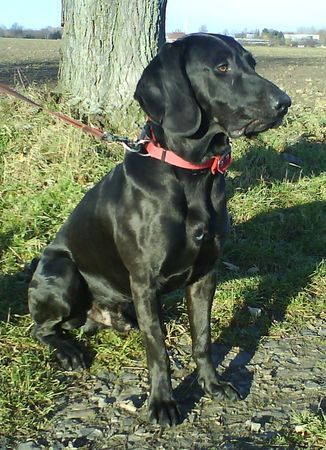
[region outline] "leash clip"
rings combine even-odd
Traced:
[[[138,139],[140,140],[134,142],[130,141],[127,137],[121,137],[117,135],[113,134],[109,132],[104,132],[101,139],[107,142],[114,142],[119,143],[123,146],[124,150],[133,153],[137,153],[142,156],[149,156],[146,154],[142,154],[143,147],[145,143],[149,142],[149,139]]]
[[[133,153],[138,153],[140,156],[147,157],[150,155],[147,153],[142,153],[142,151],[144,148],[144,144],[145,144],[150,141],[145,139],[141,139],[137,141],[132,143],[129,141],[120,141],[126,151]]]

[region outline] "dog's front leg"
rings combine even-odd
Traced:
[[[192,285],[187,286],[186,294],[192,342],[193,357],[196,363],[198,372],[198,381],[205,392],[214,397],[218,398],[224,396],[233,399],[240,397],[239,393],[231,383],[219,379],[213,366],[211,354],[211,310],[216,284],[216,272],[211,272]]]
[[[160,300],[156,289],[149,288],[147,284],[131,282],[131,286],[139,327],[142,333],[147,356],[147,361],[150,379],[150,394],[148,407],[149,419],[152,423],[157,423],[163,426],[171,426],[175,425],[179,422],[180,414],[176,403],[173,397],[169,361],[165,345],[165,334],[163,331],[161,319],[161,309]]]

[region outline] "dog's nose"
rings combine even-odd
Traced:
[[[291,105],[291,100],[289,96],[285,93],[283,93],[274,98],[273,106],[276,111],[280,114],[284,113]]]

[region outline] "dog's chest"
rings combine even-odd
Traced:
[[[219,230],[217,218],[219,212],[219,208],[215,189],[213,189],[214,183],[210,176],[202,181],[195,185],[195,189],[185,189],[186,212],[184,217],[185,223],[187,241],[187,245],[196,251],[199,252],[208,241],[214,241],[215,237],[219,234]]]
[[[220,248],[220,236],[217,218],[217,214],[207,193],[191,198],[187,205],[186,212],[182,219],[182,233],[176,233],[173,239],[173,243],[167,256],[163,269],[164,280],[162,284],[165,285],[166,290],[173,289],[183,284],[192,282],[209,272],[214,266],[218,257]]]
[[[209,266],[213,264],[217,258],[220,244],[219,234],[216,217],[216,212],[212,206],[211,202],[209,202],[204,198],[198,198],[188,206],[186,221],[186,247],[193,258],[188,259],[193,261],[192,266],[194,268],[198,265],[203,265],[205,258]]]
[[[186,230],[187,244],[195,249],[199,250],[205,241],[210,240],[216,234],[216,230],[214,226],[214,211],[209,209],[207,202],[204,201],[204,199],[197,198],[194,202],[190,203],[187,208],[187,212],[185,220]]]

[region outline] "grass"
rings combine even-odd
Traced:
[[[36,429],[40,424],[40,418],[45,424],[47,415],[52,411],[56,398],[63,393],[65,387],[57,373],[55,367],[51,367],[47,351],[39,347],[29,336],[30,324],[26,317],[14,322],[9,322],[1,324],[0,333],[1,340],[0,347],[0,362],[1,366],[0,379],[0,418],[4,434],[14,436],[19,430],[19,434],[28,434],[32,428]]]
[[[11,64],[14,62],[36,62],[38,63],[43,60],[48,63],[50,61],[58,61],[59,57],[59,51],[61,43],[60,40],[32,39],[2,38],[0,38],[0,60],[2,64]]]
[[[273,441],[273,447],[280,448],[303,449],[316,450],[325,448],[326,438],[326,422],[324,413],[322,408],[318,407],[316,412],[307,411],[303,411],[299,413],[294,413],[292,419],[291,427],[282,434],[278,435]]]
[[[213,337],[229,344],[255,349],[263,337],[269,335],[283,335],[297,330],[319,318],[325,318],[326,283],[325,252],[326,148],[326,97],[318,96],[314,102],[304,97],[293,106],[282,127],[267,132],[253,140],[244,139],[234,142],[234,162],[228,174],[227,186],[232,223],[231,232],[219,265],[220,282],[216,294],[213,312]],[[123,157],[121,147],[114,145],[103,145],[42,113],[36,113],[30,107],[9,98],[0,98],[0,338],[0,433],[8,437],[31,436],[46,426],[56,406],[56,398],[62,394],[70,383],[79,381],[77,375],[65,376],[53,362],[49,351],[30,338],[31,321],[27,313],[26,292],[28,274],[24,268],[54,236],[58,228],[85,192]],[[145,357],[139,333],[135,331],[123,338],[110,330],[106,330],[91,339],[90,343],[98,353],[91,372],[108,369],[118,373],[126,366],[145,366]],[[279,440],[301,439],[300,445],[321,447],[325,439],[321,414],[308,414],[300,421],[305,425],[303,435],[289,434]],[[177,305],[170,299],[167,304],[168,330],[172,342],[175,330],[188,328],[183,303]],[[29,88],[26,94],[53,107],[67,109],[62,105],[55,105],[47,88]],[[261,316],[253,319],[249,314],[248,306],[262,309]],[[135,130],[127,130],[129,135]],[[279,69],[284,73],[280,62]]]

